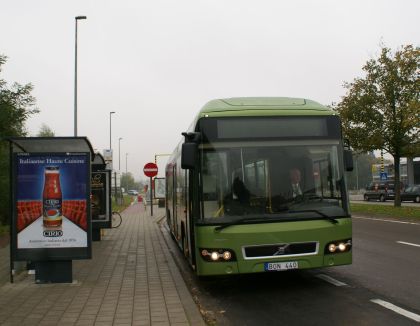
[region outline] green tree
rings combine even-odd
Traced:
[[[125,188],[126,191],[129,190],[133,189],[138,190],[135,186],[135,181],[133,175],[129,172],[127,173],[122,173],[121,180],[121,187]]]
[[[415,147],[420,145],[420,105],[419,101],[420,87],[420,49],[407,44],[394,53],[390,48],[382,47],[378,58],[369,60],[363,67],[365,78],[356,78],[353,82],[344,84],[347,93],[335,108],[339,113],[342,119],[345,136],[349,139],[354,149],[365,152],[382,149],[393,156],[395,167],[395,185],[396,191],[395,206],[401,206],[400,193],[400,158],[414,155]]]
[[[351,172],[347,172],[347,176],[348,186],[349,189],[358,190],[366,187],[372,180],[372,165],[376,160],[373,154],[361,153],[354,153],[353,157],[354,165],[354,170]]]
[[[41,126],[40,130],[37,135],[39,137],[54,137],[55,135],[54,131],[47,125],[44,122]]]
[[[31,84],[22,85],[14,82],[10,87],[6,81],[0,78],[0,222],[4,223],[8,222],[10,200],[9,193],[9,148],[7,140],[8,137],[25,136],[27,132],[25,127],[25,123],[29,116],[39,111],[35,107],[35,99],[31,94],[33,87]],[[6,63],[6,56],[0,54],[0,74],[2,70],[2,66]]]

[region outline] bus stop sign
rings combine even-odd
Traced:
[[[146,176],[151,178],[152,177],[156,176],[158,173],[158,168],[156,164],[150,162],[144,165],[143,171]]]

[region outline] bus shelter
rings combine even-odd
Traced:
[[[36,283],[47,283],[72,282],[72,259],[90,259],[92,255],[91,236],[91,162],[94,156],[92,147],[87,137],[21,137],[8,139],[10,143],[11,189],[11,279],[13,283],[13,261],[30,261],[35,271],[35,277]]]
[[[91,184],[92,224],[92,241],[101,241],[101,229],[106,228],[111,228],[111,186],[111,170],[106,169],[106,163],[103,156],[99,153],[95,153],[92,165],[91,180]]]

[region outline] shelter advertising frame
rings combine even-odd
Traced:
[[[92,257],[91,234],[91,202],[90,198],[91,186],[91,152],[13,152],[11,156],[12,212],[11,252],[14,260],[45,261],[66,261],[76,259],[88,259]]]
[[[108,228],[112,228],[111,211],[112,210],[111,203],[111,170],[93,170],[91,176],[91,190],[92,196],[91,200],[92,206],[92,229]]]
[[[157,199],[165,199],[166,197],[166,191],[165,182],[166,182],[165,178],[154,178],[153,183],[154,181],[154,198]]]

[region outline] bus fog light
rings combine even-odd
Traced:
[[[217,261],[219,258],[219,254],[216,252],[212,252],[211,254],[211,258],[213,261]]]
[[[223,259],[226,260],[230,260],[232,256],[230,252],[229,251],[225,251],[223,254]]]
[[[333,253],[334,252],[336,251],[336,245],[332,243],[332,245],[331,243],[328,247],[329,252]]]

